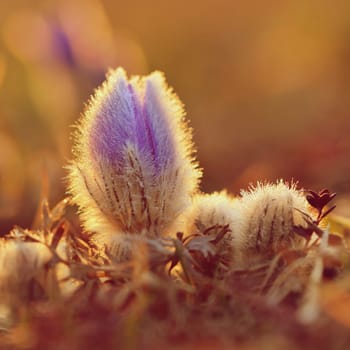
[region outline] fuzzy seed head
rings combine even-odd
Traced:
[[[305,243],[305,239],[294,233],[293,225],[299,225],[306,226],[304,218],[302,213],[309,213],[309,207],[302,193],[296,189],[295,185],[290,186],[281,181],[275,184],[264,184],[258,183],[256,187],[246,192],[242,192],[242,196],[237,206],[240,219],[235,227],[235,234],[233,243],[234,247],[236,261],[243,267],[253,266],[259,263],[269,261],[279,252],[285,248],[291,249],[296,248],[301,248]]]
[[[192,194],[196,191],[201,173],[194,160],[191,130],[184,119],[184,112],[181,102],[166,84],[163,74],[157,72],[145,77],[135,77],[128,79],[124,70],[120,68],[110,72],[106,81],[96,92],[80,121],[74,137],[74,159],[69,169],[69,192],[79,208],[84,227],[88,231],[95,232],[105,237],[117,233],[142,234],[152,237],[162,236],[179,214],[189,205]]]

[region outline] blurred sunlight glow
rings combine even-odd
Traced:
[[[0,186],[7,189],[0,193],[0,203],[13,203],[6,210],[0,205],[3,231],[8,230],[14,222],[27,224],[39,199],[43,164],[49,164],[50,200],[55,203],[65,195],[64,168],[71,156],[71,128],[84,108],[84,103],[102,81],[110,68],[124,67],[129,74],[147,74],[155,70],[163,71],[171,85],[184,103],[192,127],[200,163],[204,170],[203,191],[226,189],[234,193],[258,180],[294,179],[299,181],[301,187],[318,189],[327,187],[345,197],[350,191],[350,119],[349,115],[350,69],[348,64],[350,53],[350,3],[342,0],[320,2],[314,1],[237,1],[215,0],[166,2],[155,0],[149,3],[138,0],[115,2],[104,0],[67,0],[9,1],[0,2],[0,96],[2,108],[0,112],[0,142],[5,146],[0,149]]]

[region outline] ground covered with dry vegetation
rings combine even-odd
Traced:
[[[227,348],[252,349],[295,349],[301,347],[323,349],[347,349],[350,343],[349,322],[349,271],[348,238],[344,224],[332,219],[338,227],[343,227],[343,236],[330,234],[311,223],[306,235],[312,231],[318,235],[317,243],[303,249],[284,251],[270,263],[239,270],[226,265],[220,246],[229,230],[227,226],[216,227],[186,238],[179,232],[175,238],[164,239],[156,246],[145,242],[135,245],[131,260],[116,263],[109,252],[98,250],[89,236],[76,231],[69,221],[69,204],[64,200],[51,210],[44,200],[40,207],[36,229],[27,230],[16,227],[2,240],[1,275],[1,347],[11,349],[95,349],[99,348],[152,349],[176,348],[187,349],[223,349]]]

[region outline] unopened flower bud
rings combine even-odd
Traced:
[[[247,192],[242,192],[242,196],[237,206],[240,219],[235,227],[234,243],[235,259],[240,267],[250,267],[262,262],[268,262],[277,254],[284,249],[302,248],[305,243],[305,239],[294,232],[294,227],[299,225],[306,226],[304,215],[301,213],[309,213],[309,207],[306,200],[300,191],[296,190],[295,185],[290,186],[281,181],[276,184],[262,184],[258,183],[256,187]]]
[[[110,72],[105,83],[98,89],[81,119],[74,137],[74,159],[70,167],[69,182],[69,191],[79,208],[84,227],[88,231],[95,232],[106,237],[117,233],[138,234],[154,237],[163,235],[176,218],[189,205],[192,194],[196,191],[201,173],[192,156],[193,151],[191,131],[184,119],[184,112],[181,102],[166,84],[163,75],[157,72],[145,77],[134,77],[129,80],[122,68]]]
[[[187,225],[186,232],[194,237],[190,246],[196,241],[196,236],[201,242],[201,237],[206,236],[205,243],[207,240],[211,247],[211,253],[214,257],[211,268],[217,272],[227,270],[232,263],[233,255],[232,251],[233,247],[232,241],[235,233],[234,228],[237,224],[237,212],[235,208],[237,200],[229,195],[225,190],[221,192],[215,192],[211,194],[199,194],[194,197],[193,204],[187,216]],[[210,257],[204,262],[208,264]],[[197,262],[200,264],[200,260]]]
[[[211,194],[199,194],[194,197],[193,204],[188,215],[188,223],[189,227],[187,230],[192,233],[197,231],[203,233],[210,231],[212,234],[214,229],[214,231],[226,226],[231,232],[237,220],[237,214],[235,208],[236,199],[230,196],[225,190],[221,192],[215,192]]]

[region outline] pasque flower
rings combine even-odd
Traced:
[[[304,238],[295,233],[295,226],[306,226],[305,217],[303,213],[311,215],[310,208],[302,192],[296,189],[295,185],[290,185],[281,181],[275,184],[264,184],[258,183],[257,186],[249,191],[243,191],[242,196],[236,206],[237,214],[240,219],[236,221],[234,228],[233,244],[236,264],[245,267],[253,266],[260,263],[269,261],[284,249],[289,249],[302,248],[306,242]]]
[[[210,247],[210,254],[202,254],[205,259],[197,259],[197,264],[202,265],[203,272],[210,274],[210,270],[215,271],[218,277],[222,271],[226,271],[228,266],[232,265],[233,257],[233,248],[232,241],[235,233],[234,228],[237,224],[239,218],[235,207],[238,200],[231,196],[225,190],[208,194],[201,193],[194,196],[193,203],[187,214],[186,223],[186,232],[193,237],[187,247],[191,250],[191,247],[196,246],[197,251],[203,242],[206,248]],[[197,253],[195,257],[199,258]]]
[[[184,119],[184,112],[181,102],[166,84],[164,77],[159,71],[145,77],[135,77],[128,79],[124,70],[119,68],[110,72],[106,80],[92,98],[78,125],[74,138],[74,159],[69,168],[69,190],[74,202],[78,205],[85,230],[105,235],[120,233],[135,234],[142,234],[148,237],[155,237],[163,235],[179,214],[189,205],[192,194],[196,191],[201,173],[194,160],[191,130]]]

